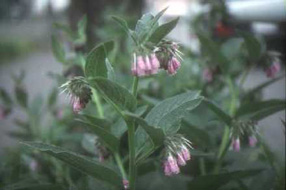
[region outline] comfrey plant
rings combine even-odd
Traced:
[[[158,19],[166,12],[166,8],[156,15],[148,14],[143,15],[137,22],[134,30],[129,28],[127,23],[124,19],[114,16],[112,17],[130,37],[133,43],[130,54],[128,75],[133,77],[133,83],[131,87],[122,84],[109,59],[115,43],[111,41],[100,44],[91,50],[87,55],[83,55],[81,64],[85,75],[72,77],[60,87],[69,98],[77,125],[85,127],[90,132],[86,136],[90,141],[82,146],[89,150],[89,157],[55,146],[44,143],[34,142],[24,142],[25,145],[46,153],[91,176],[107,185],[107,189],[140,189],[140,185],[146,164],[153,164],[150,171],[159,170],[156,174],[165,179],[164,184],[176,180],[180,181],[174,186],[182,185],[182,189],[216,189],[232,181],[245,185],[241,178],[257,175],[262,170],[256,169],[236,170],[227,168],[226,155],[235,153],[229,150],[231,146],[239,154],[244,148],[243,139],[246,135],[249,139],[248,145],[254,148],[258,140],[260,145],[264,146],[263,140],[257,132],[256,122],[280,110],[285,109],[285,101],[281,100],[266,102],[257,102],[253,105],[252,99],[257,89],[238,95],[239,88],[235,84],[236,73],[227,65],[230,59],[224,57],[209,38],[201,36],[204,60],[213,60],[217,64],[211,66],[205,73],[205,82],[215,84],[220,81],[218,92],[227,92],[222,99],[217,100],[226,104],[222,108],[203,96],[197,91],[190,91],[186,88],[182,88],[171,97],[154,101],[152,105],[148,106],[143,98],[145,94],[138,93],[138,86],[149,79],[156,80],[160,77],[171,81],[178,80],[179,74],[185,71],[179,68],[184,67],[182,58],[186,56],[182,54],[178,43],[165,39],[166,35],[173,30],[179,20],[177,18],[159,26]],[[203,124],[218,121],[220,127],[224,126],[224,135],[216,135],[212,129],[202,129]],[[75,177],[69,176],[70,188],[84,183]],[[190,169],[199,168],[195,178],[191,178]],[[152,175],[146,182],[155,181]],[[143,189],[148,189],[147,185],[143,180]],[[164,69],[168,74],[159,72]],[[243,56],[250,52],[243,51]],[[168,89],[173,87],[168,84]],[[209,97],[214,97],[213,93]]]

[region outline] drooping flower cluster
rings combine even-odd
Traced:
[[[74,77],[74,78],[70,80],[61,86],[60,88],[64,89],[63,90],[62,92],[67,92],[68,95],[74,112],[77,113],[86,107],[87,103],[91,100],[92,92],[90,87],[83,77]]]
[[[278,60],[276,60],[276,61],[272,63],[269,67],[265,69],[266,76],[270,78],[276,77],[275,76],[281,69],[280,61]]]
[[[153,53],[144,57],[142,55],[136,56],[135,52],[133,56],[134,57],[131,70],[133,75],[136,76],[140,77],[145,76],[156,74],[158,73],[160,66],[160,64],[157,58],[155,53]]]
[[[232,122],[235,124],[233,126],[231,135],[232,137],[231,147],[234,151],[239,152],[240,150],[240,139],[243,135],[247,135],[248,137],[248,145],[251,147],[255,147],[257,143],[257,139],[255,135],[257,133],[256,128],[257,121],[253,121],[249,120],[251,121],[236,121]]]
[[[171,137],[168,137],[165,141],[165,145],[166,147],[164,160],[163,165],[164,172],[166,176],[170,176],[174,174],[179,174],[180,170],[179,166],[185,166],[187,161],[191,159],[190,148],[192,148],[191,143],[190,141],[185,138],[181,135],[178,134]]]
[[[277,52],[269,51],[266,54],[266,60],[268,60],[268,62],[267,66],[266,66],[264,71],[265,71],[267,77],[271,78],[275,77],[275,76],[281,69],[281,61],[279,57],[281,56],[281,54]]]
[[[140,77],[145,76],[149,76],[155,74],[157,74],[160,68],[162,68],[167,71],[168,74],[173,75],[177,72],[181,65],[180,61],[177,59],[180,58],[181,60],[180,54],[182,54],[178,49],[180,48],[179,47],[177,43],[164,40],[162,42],[158,44],[158,46],[154,48],[154,50],[150,53],[133,54],[133,61],[131,69],[132,75]]]

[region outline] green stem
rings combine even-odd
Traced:
[[[216,174],[219,172],[221,165],[223,159],[231,143],[230,142],[230,127],[232,126],[225,126],[224,129],[223,139],[222,140],[217,157],[217,162],[214,168],[214,173]],[[232,116],[234,116],[236,110],[237,94],[234,86],[230,76],[227,76],[227,81],[229,88],[230,93],[231,95],[231,99],[229,109],[229,114]]]
[[[135,154],[135,127],[134,122],[133,120],[129,121],[131,120],[127,121],[128,127],[128,136],[129,154],[129,184],[130,190],[135,190],[136,171]],[[134,77],[132,89],[132,93],[135,98],[137,95],[137,91],[139,79],[138,77]]]
[[[127,179],[127,177],[123,164],[121,159],[119,153],[114,153],[115,160],[118,166],[123,178],[126,179]]]
[[[100,118],[104,118],[104,113],[100,99],[96,90],[92,88],[93,99],[95,103],[98,113],[98,115]]]
[[[135,98],[136,98],[137,95],[137,91],[139,79],[138,77],[134,77],[132,88],[132,93]]]
[[[248,75],[251,70],[255,65],[256,64],[251,64],[243,73],[242,77],[239,83],[239,89],[241,89]]]

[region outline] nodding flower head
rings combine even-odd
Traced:
[[[179,47],[178,43],[172,42],[173,41],[162,40],[157,46],[154,50],[156,53],[158,60],[160,63],[160,68],[162,68],[167,71],[168,75],[172,75],[176,74],[177,70],[180,68],[181,64],[179,60],[182,60],[182,52],[179,51]]]
[[[275,76],[281,69],[280,61],[276,60],[276,61],[272,63],[269,67],[265,69],[266,76],[270,78],[276,77]]]
[[[248,142],[250,147],[255,147],[257,143],[257,138],[253,135],[252,135],[248,137]]]
[[[166,176],[170,176],[174,174],[179,174],[180,170],[179,166],[185,166],[187,161],[191,159],[191,157],[189,149],[192,148],[191,143],[191,142],[184,138],[182,135],[177,134],[166,138],[165,143],[165,155],[163,165],[164,172]]]
[[[68,95],[70,99],[70,102],[72,106],[74,112],[77,113],[86,107],[87,104],[91,99],[92,94],[91,89],[89,85],[84,79],[83,77],[74,77],[74,78],[70,80],[61,86],[60,88],[64,89],[63,90],[62,92],[67,92]]]
[[[257,121],[250,120],[244,121],[238,120],[234,120],[232,125],[231,137],[232,141],[231,146],[232,144],[232,150],[236,151],[236,152],[240,151],[240,137],[247,135],[249,136],[249,144],[250,146],[254,146],[256,144],[257,140],[255,136],[253,135],[257,133],[256,129]]]
[[[160,69],[160,64],[157,58],[155,53],[153,53],[144,57],[140,55],[136,56],[135,52],[134,55],[134,57],[131,70],[132,74],[132,75],[140,77],[147,76],[158,73],[159,67]]]

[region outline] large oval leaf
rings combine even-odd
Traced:
[[[85,76],[88,78],[93,78],[99,76],[103,77],[107,77],[108,71],[106,64],[106,60],[107,54],[113,47],[113,41],[108,41],[110,42],[107,42],[100,44],[91,50],[87,57],[86,61],[85,70]]]
[[[126,110],[133,111],[135,108],[136,104],[136,100],[132,94],[125,88],[118,84],[107,79],[100,77],[99,77],[89,80],[90,85],[97,89],[109,103],[111,103],[117,110],[118,111]]]
[[[192,91],[190,91],[164,100],[160,103],[155,106],[148,114],[145,119],[150,126],[158,127],[162,128],[165,133],[176,133],[179,129],[180,122],[187,112],[195,108],[199,105],[202,100],[202,97],[200,96],[198,91],[190,92]]]
[[[102,139],[102,140],[108,147],[108,148],[114,152],[118,152],[119,146],[119,140],[113,135],[110,132],[103,128],[96,125],[97,124],[92,124],[86,121],[83,121],[78,119],[77,121],[81,124],[88,128],[89,129]]]
[[[86,174],[109,183],[113,185],[118,187],[122,187],[122,179],[120,175],[112,169],[96,161],[70,151],[63,149],[63,148],[47,144],[38,142],[23,142],[22,144],[48,154],[66,163],[76,169]]]

